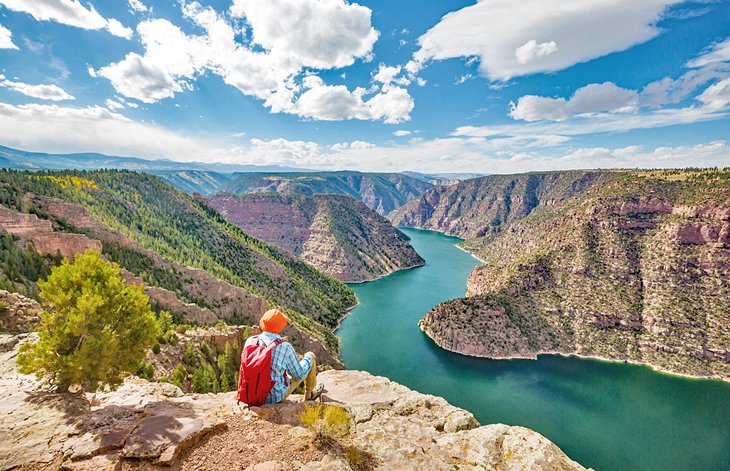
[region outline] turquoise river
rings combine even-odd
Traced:
[[[695,380],[656,372],[647,367],[628,364],[554,356],[542,356],[537,360],[491,360],[467,357],[442,350],[418,329],[418,320],[435,304],[464,295],[467,276],[479,262],[454,246],[458,239],[427,231],[404,230],[412,239],[412,245],[428,261],[424,267],[399,272],[376,281],[352,286],[361,302],[343,322],[337,333],[341,339],[343,359],[347,367],[385,376],[420,392],[442,396],[455,405],[471,411],[482,424],[501,423],[526,426],[541,433],[557,444],[573,459],[598,471],[639,470],[730,470],[730,383],[710,380]]]

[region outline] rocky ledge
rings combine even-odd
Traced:
[[[15,365],[18,346],[29,337],[25,336],[0,336],[0,469],[129,470],[179,469],[184,470],[220,469],[275,470],[303,469],[312,470],[386,469],[580,470],[584,468],[566,456],[556,445],[532,430],[499,424],[480,426],[470,413],[450,405],[444,399],[418,393],[385,378],[358,371],[326,371],[319,376],[326,389],[322,401],[345,408],[350,414],[350,433],[344,439],[360,458],[354,462],[339,447],[317,445],[308,429],[301,426],[299,417],[307,404],[297,395],[281,404],[247,410],[236,405],[235,393],[198,395],[185,395],[175,386],[130,377],[118,391],[86,396],[46,392],[32,377],[19,374]]]

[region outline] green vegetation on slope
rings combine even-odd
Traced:
[[[216,277],[247,290],[285,308],[294,322],[306,331],[325,341],[333,352],[337,353],[337,343],[330,331],[349,306],[356,303],[354,295],[347,286],[317,271],[306,264],[247,234],[228,222],[212,209],[150,175],[125,171],[7,172],[0,172],[0,201],[11,207],[23,208],[23,194],[32,193],[59,198],[85,207],[93,217],[152,251],[171,261],[204,270]],[[131,262],[131,254],[123,255],[117,252],[118,260],[123,263],[144,263],[143,259]],[[155,280],[168,286],[175,281],[167,280],[162,273],[151,273]]]
[[[31,298],[39,299],[39,293],[36,283],[39,279],[45,279],[50,273],[50,266],[60,263],[60,258],[44,256],[35,251],[30,242],[24,242],[14,236],[0,234],[0,289],[19,293]]]

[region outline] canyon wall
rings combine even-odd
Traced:
[[[220,192],[243,195],[253,193],[301,194],[307,196],[322,194],[346,195],[362,201],[370,208],[382,215],[388,214],[408,201],[419,196],[434,185],[427,182],[403,174],[391,173],[365,173],[349,171],[333,172],[287,173],[264,174],[260,173],[250,173],[234,174],[230,182],[220,188]]]
[[[705,171],[682,174],[654,172],[612,173],[609,179],[557,204],[535,207],[530,214],[489,235],[465,241],[462,245],[486,263],[473,271],[468,282],[467,297],[437,306],[421,321],[421,328],[443,348],[466,354],[494,358],[524,357],[532,358],[541,353],[574,354],[641,363],[675,373],[730,380],[730,179],[722,172]]]
[[[227,219],[251,235],[268,242],[299,257],[319,270],[345,282],[360,282],[372,280],[394,271],[424,264],[423,260],[410,245],[406,236],[393,227],[386,219],[370,209],[363,203],[348,196],[332,195],[319,195],[311,197],[298,195],[258,194],[242,196],[221,194],[208,197],[206,202]]]

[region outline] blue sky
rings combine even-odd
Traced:
[[[35,151],[103,153],[179,160],[294,165],[302,167],[377,171],[472,172],[498,173],[571,168],[730,166],[730,1],[626,0],[514,0],[453,1],[235,0],[154,2],[150,0],[0,0],[0,144]]]

